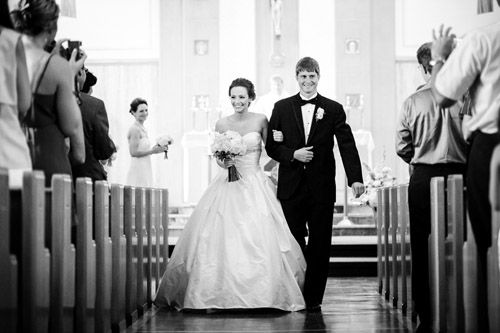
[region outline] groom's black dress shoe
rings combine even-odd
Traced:
[[[318,305],[307,306],[306,309],[307,312],[321,312],[321,305],[317,304]]]

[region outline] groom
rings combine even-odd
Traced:
[[[292,233],[303,250],[307,263],[307,268],[304,289],[304,296],[308,311],[320,311],[328,274],[332,231],[334,205],[336,198],[334,146],[334,135],[336,138],[348,180],[356,198],[364,192],[360,159],[350,127],[346,122],[346,115],[341,104],[317,94],[317,87],[320,76],[319,64],[314,58],[306,57],[299,60],[296,66],[296,77],[300,90],[299,94],[279,101],[275,105],[269,123],[268,138],[272,138],[273,130],[281,131],[284,138],[282,142],[267,140],[266,149],[269,156],[280,163],[277,195]],[[308,235],[307,247],[305,239]]]

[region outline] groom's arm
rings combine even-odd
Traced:
[[[278,142],[274,141],[272,131],[277,130],[282,131],[281,121],[282,121],[280,113],[277,109],[275,105],[269,122],[267,140],[265,147],[268,155],[273,159],[284,165],[291,165],[294,161],[294,155],[295,149],[290,148],[285,145],[286,139],[286,133],[284,133],[284,142]]]
[[[354,182],[363,183],[362,168],[354,137],[350,127],[346,122],[346,114],[341,106],[337,109],[337,113],[335,127],[335,134],[340,153],[348,181],[348,185],[351,186]]]

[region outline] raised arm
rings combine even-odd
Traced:
[[[67,61],[61,57],[53,56],[50,61],[49,67],[55,78],[56,82],[56,96],[57,112],[62,133],[70,138],[70,151],[76,162],[83,163],[85,160],[85,150],[83,129],[81,113],[75,97],[73,93],[74,83],[74,76]]]
[[[32,94],[27,70],[26,57],[21,39],[19,39],[16,48],[17,68],[16,66],[17,76],[17,80],[16,82],[18,99],[17,101],[19,116],[21,120],[31,104],[31,100]]]

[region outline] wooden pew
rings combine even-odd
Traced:
[[[391,300],[394,307],[398,307],[398,301],[400,290],[398,284],[399,277],[400,273],[400,244],[398,235],[399,231],[398,212],[397,191],[397,187],[393,186],[388,188],[389,192],[389,203],[390,207],[389,212],[390,234],[391,253],[389,254],[391,258],[391,274],[390,278],[391,282]]]
[[[161,277],[160,273],[161,269],[161,239],[163,235],[162,225],[161,220],[162,216],[161,203],[161,191],[158,189],[153,189],[154,195],[154,206],[153,208],[155,213],[153,226],[154,228],[153,251],[153,260],[152,264],[153,272],[152,297],[156,294],[157,287],[159,286],[159,282]]]
[[[153,249],[153,242],[156,237],[156,231],[154,226],[156,217],[156,212],[154,208],[155,204],[155,196],[156,192],[151,188],[146,188],[146,225],[147,241],[145,245],[145,266],[146,288],[146,296],[147,306],[151,307],[152,303],[152,299],[155,291],[154,280],[153,260],[154,256]]]
[[[90,333],[95,332],[96,281],[96,245],[93,236],[93,185],[90,178],[79,178],[76,182],[76,207],[78,219],[77,233],[76,260],[76,277],[75,281],[76,287],[75,323],[76,332],[81,333]]]
[[[51,271],[50,276],[50,324],[49,331],[62,333],[73,331],[73,313],[75,305],[75,248],[71,242],[72,206],[72,198],[73,192],[72,181],[69,175],[54,174],[52,178],[51,183],[51,221],[45,221],[51,223],[50,252]]]
[[[429,240],[429,264],[430,280],[431,302],[431,325],[435,332],[446,332],[446,288],[445,255],[445,213],[446,206],[444,181],[444,177],[435,177],[431,179],[431,234]]]
[[[8,172],[0,169],[0,218],[4,223],[0,223],[0,308],[2,330],[25,332],[93,332],[122,331],[138,317],[140,310],[152,303],[152,297],[168,261],[168,191],[164,189],[137,189],[113,184],[110,191],[107,181],[96,182],[93,194],[91,179],[79,178],[76,184],[76,200],[74,206],[72,179],[67,175],[53,175],[51,188],[45,188],[44,172],[36,171],[24,173],[22,191],[11,191],[8,187]],[[13,232],[12,223],[22,223],[18,228],[19,238],[16,243],[18,250],[12,243]],[[75,232],[76,247],[71,241],[74,207],[78,223]],[[149,267],[149,278],[143,273]],[[10,198],[19,196],[12,204]],[[16,255],[20,258],[18,265]],[[93,236],[95,230],[95,242]]]
[[[464,219],[465,215],[464,202],[464,188],[462,175],[450,175],[447,180],[447,187],[446,191],[447,195],[447,233],[445,241],[446,288],[447,306],[447,328],[449,332],[463,332],[465,328],[464,315],[463,284],[463,255],[464,233]]]
[[[386,300],[390,300],[391,270],[391,266],[392,250],[390,242],[390,217],[389,194],[389,188],[383,188],[378,191],[382,191],[382,224],[383,222],[382,231],[383,256],[384,274],[384,296]]]
[[[488,251],[488,310],[489,316],[490,332],[500,332],[500,276],[499,267],[500,263],[499,259],[499,255],[500,209],[500,145],[498,145],[493,152],[491,163],[490,182],[490,190],[489,197],[492,209],[492,244]]]
[[[22,220],[21,277],[21,302],[20,306],[21,316],[20,328],[21,332],[41,332],[46,333],[48,329],[50,298],[50,254],[45,245],[45,178],[43,172],[40,171],[26,172],[23,177],[22,196]]]
[[[123,185],[115,184],[111,184],[111,194],[110,198],[111,204],[111,214],[110,218],[112,250],[111,248],[112,265],[111,308],[111,327],[113,332],[119,332],[125,329],[126,325],[125,308],[126,258],[126,240],[124,232],[124,211],[123,213],[124,200]]]
[[[131,324],[138,319],[137,300],[137,272],[138,268],[137,247],[137,236],[135,224],[136,220],[136,210],[135,203],[136,196],[135,187],[127,186],[124,189],[124,223],[126,242],[126,276],[125,299],[125,313],[127,326]]]
[[[137,252],[137,261],[138,265],[137,270],[137,308],[139,316],[142,316],[147,308],[147,290],[148,280],[147,270],[149,263],[147,252],[148,240],[148,234],[146,226],[146,188],[136,188],[135,191],[135,228],[137,235],[137,244],[136,248]]]
[[[96,287],[95,324],[97,332],[108,332],[111,328],[111,292],[112,288],[111,251],[112,246],[109,229],[109,190],[108,183],[104,181],[97,181],[94,188],[95,204],[95,230],[96,252]]]
[[[479,323],[478,322],[479,318],[478,312],[478,305],[477,292],[479,287],[478,278],[479,280],[478,271],[479,269],[478,264],[479,260],[477,246],[470,221],[467,217],[466,240],[464,243],[463,252],[464,292],[465,332],[478,332]]]
[[[0,322],[3,328],[8,332],[13,332],[17,331],[18,301],[17,295],[19,270],[17,257],[11,249],[11,230],[10,226],[11,220],[11,214],[10,210],[11,200],[10,196],[8,171],[5,169],[0,169],[0,260]],[[22,223],[19,221],[13,221],[16,223]]]
[[[407,311],[409,307],[409,303],[412,300],[410,292],[411,280],[411,262],[409,242],[409,216],[407,195],[408,193],[408,184],[397,186],[398,220],[400,229],[398,235],[399,235],[400,257],[400,265],[401,273],[399,276],[399,288],[400,292],[399,305],[404,315],[407,315]]]
[[[376,224],[377,232],[377,270],[378,290],[379,294],[383,295],[384,289],[384,279],[385,267],[384,248],[383,235],[384,229],[383,214],[382,202],[383,198],[383,194],[381,188],[377,192],[377,226]]]
[[[162,245],[161,252],[162,262],[160,274],[160,277],[162,277],[166,269],[169,257],[169,245],[168,241],[169,233],[169,194],[167,189],[161,189],[161,212],[162,234]]]

